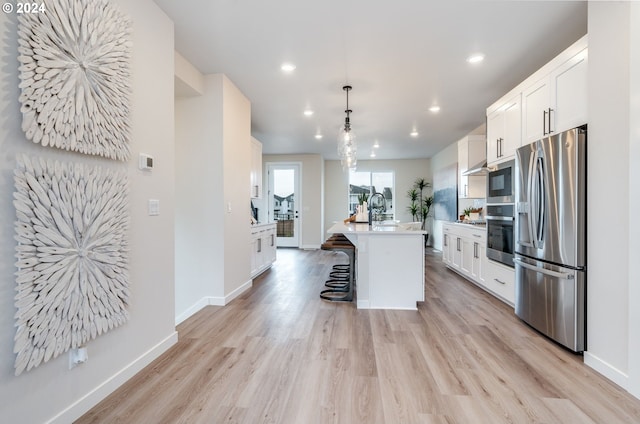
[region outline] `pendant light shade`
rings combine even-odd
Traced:
[[[346,107],[345,111],[346,115],[344,125],[340,127],[338,135],[337,150],[339,158],[340,157],[343,169],[355,171],[357,160],[356,153],[357,155],[357,148],[355,135],[351,127],[350,118],[350,113],[353,111],[349,109],[348,95],[352,87],[347,85],[342,88],[346,93]]]

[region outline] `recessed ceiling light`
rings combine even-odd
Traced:
[[[378,141],[375,141],[374,146],[373,144],[373,148],[377,149],[378,148],[380,147]]]
[[[484,54],[480,53],[476,53],[471,55],[467,58],[467,62],[473,64],[479,63],[483,61],[485,57]]]
[[[315,113],[312,110],[308,109],[307,109],[303,112],[305,116],[309,116],[308,117],[313,115]]]
[[[411,132],[410,135],[410,136],[415,138],[416,137],[420,134],[415,130]]]
[[[376,154],[373,150],[370,155],[371,158],[375,158],[376,156]]]
[[[289,63],[285,63],[281,65],[281,70],[288,73],[294,71],[296,68],[297,67],[293,64]]]
[[[316,134],[315,137],[315,139],[319,140],[323,138],[322,134]]]
[[[433,113],[436,113],[440,111],[440,107],[438,106],[433,106],[429,108],[429,111]]]

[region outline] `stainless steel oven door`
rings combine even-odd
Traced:
[[[513,258],[514,248],[513,232],[514,218],[506,216],[504,217],[487,217],[487,245],[486,254],[488,258],[514,268]]]

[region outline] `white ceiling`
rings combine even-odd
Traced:
[[[390,159],[430,157],[485,122],[485,108],[587,32],[587,3],[580,1],[561,1],[365,0],[154,0],[175,23],[175,49],[204,74],[225,73],[252,103],[252,134],[263,143],[263,152],[269,154],[319,153],[329,159],[336,159],[336,141],[339,128],[344,122],[346,98],[342,86],[349,83],[353,88],[349,95],[352,128],[358,139],[358,160],[368,159],[374,142],[378,140],[377,159]],[[467,63],[466,58],[473,52],[484,52],[486,60],[475,66]],[[289,76],[279,69],[283,62],[295,63],[297,69]],[[442,108],[438,115],[427,111],[435,103]],[[310,117],[302,115],[306,107],[316,112]],[[416,139],[408,135],[414,128],[420,133]],[[313,137],[318,131],[325,137],[319,141]]]

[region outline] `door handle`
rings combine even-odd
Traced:
[[[548,113],[547,110],[543,110],[543,135],[547,135],[548,134],[546,130],[547,114]]]
[[[553,111],[555,111],[551,108],[549,108],[548,111],[548,134],[550,134],[553,132],[551,126],[551,117]]]
[[[478,254],[478,243],[476,242],[474,242],[474,256],[472,257],[477,258],[479,257]]]

